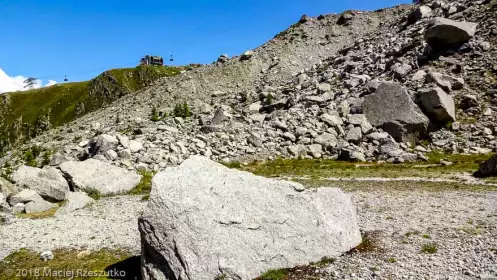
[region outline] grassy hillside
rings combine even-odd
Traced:
[[[35,136],[52,127],[60,126],[85,114],[96,110],[111,102],[125,95],[136,92],[161,77],[178,75],[183,68],[174,67],[140,66],[135,68],[116,69],[104,72],[93,80],[81,82],[60,84],[45,88],[21,92],[8,93],[0,95],[0,152],[4,151],[15,145]]]

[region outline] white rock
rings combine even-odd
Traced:
[[[59,215],[81,209],[95,202],[95,200],[88,196],[86,193],[82,192],[70,192],[67,196],[67,201],[58,211],[57,209],[56,215]]]
[[[259,177],[249,173],[230,169],[201,157],[193,156],[184,162],[181,166],[167,169],[154,177],[152,192],[148,205],[139,221],[139,227],[142,239],[142,270],[145,279],[182,279],[211,280],[223,273],[229,279],[254,279],[267,270],[295,266],[320,260],[324,256],[335,257],[358,245],[361,241],[355,210],[349,195],[336,188],[322,188],[307,190],[300,184]]]
[[[121,168],[116,167],[107,163],[92,159],[80,162],[70,161],[72,162],[66,162],[60,165],[61,171],[66,174],[67,177],[70,178],[77,190],[95,189],[104,195],[125,193],[136,187],[136,186],[140,181],[142,176],[135,172],[131,172]]]
[[[143,150],[143,144],[139,142],[134,140],[130,140],[129,143],[129,149],[132,153],[136,153],[142,150]]]
[[[44,198],[53,201],[64,201],[66,194],[70,191],[69,186],[62,174],[58,169],[51,167],[46,167],[42,169],[23,165],[13,174],[12,178],[21,187],[30,189],[35,191]]]

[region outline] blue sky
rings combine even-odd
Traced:
[[[77,1],[65,0],[0,0],[0,68],[10,76],[22,75],[61,82],[65,73],[71,81],[90,79],[106,69],[135,66],[144,54],[160,55],[167,57],[172,54],[175,58],[175,64],[200,63],[209,63],[217,59],[220,54],[238,55],[247,49],[254,48],[262,44],[295,22],[304,14],[315,16],[322,14],[337,13],[349,9],[371,10],[411,2],[404,0],[350,0],[346,1],[324,0],[187,0],[172,1],[144,0],[139,1],[129,0],[81,0]]]

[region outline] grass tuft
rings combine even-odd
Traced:
[[[142,171],[139,173],[143,176],[140,182],[135,188],[131,190],[128,194],[133,195],[140,195],[149,196],[150,193],[152,188],[152,180],[155,174],[154,172],[148,171]],[[149,198],[145,199],[148,200],[148,199]]]
[[[87,195],[95,200],[98,200],[102,198],[102,195],[99,190],[98,190],[94,188],[88,188],[84,190],[87,194]]]
[[[430,242],[432,243],[426,243],[422,245],[421,250],[422,253],[431,254],[433,254],[437,252],[438,250],[438,244],[434,242]]]
[[[262,274],[258,279],[259,280],[285,280],[289,272],[289,269],[278,269],[276,270],[270,270]]]
[[[75,275],[77,270],[88,271],[93,271],[98,274],[103,273],[110,267],[131,258],[131,256],[127,251],[104,249],[97,251],[81,251],[69,249],[61,249],[53,250],[54,259],[46,262],[39,259],[39,253],[26,249],[22,249],[7,256],[4,260],[0,262],[0,280],[4,280],[21,279],[25,280],[46,279],[71,279],[69,278],[35,276],[36,270],[40,273],[52,271],[74,271]],[[124,267],[126,276],[139,275],[139,271],[135,271],[139,267],[133,266]],[[10,272],[16,273],[18,271],[32,271],[25,276],[15,278]],[[89,278],[97,280],[106,279],[108,277],[98,276]]]

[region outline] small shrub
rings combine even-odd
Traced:
[[[396,263],[397,262],[396,258],[392,257],[387,260],[389,263]]]
[[[37,159],[40,155],[43,149],[39,146],[33,146],[24,151],[22,158],[25,161],[26,165],[34,167],[38,166],[38,162]]]
[[[433,242],[431,243],[426,243],[422,245],[421,252],[424,253],[429,254],[433,254],[437,252],[438,250],[438,244]]]
[[[431,236],[427,234],[423,234],[422,237],[426,239],[431,239]]]
[[[154,122],[156,122],[160,121],[160,116],[159,118],[158,112],[156,107],[153,107],[152,109],[151,116],[150,120]]]
[[[48,165],[50,162],[53,154],[53,150],[46,150],[43,155],[42,161],[41,165],[43,166],[41,167]]]
[[[266,97],[265,103],[268,105],[272,105],[274,101],[274,99],[272,95],[271,94],[267,94],[269,95]]]
[[[191,117],[191,111],[187,103],[182,103],[184,104],[176,104],[173,113],[174,117],[178,117],[185,118]]]
[[[100,192],[96,189],[92,188],[87,188],[89,189],[85,189],[85,191],[89,197],[93,198],[95,200],[99,200],[102,196]]]

